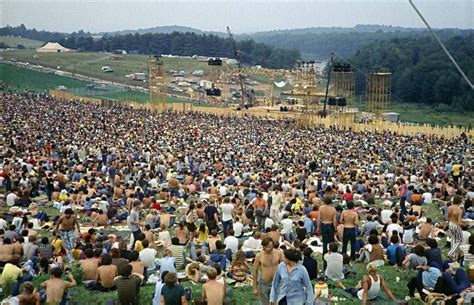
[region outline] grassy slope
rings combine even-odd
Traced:
[[[140,84],[135,81],[130,80],[124,76],[133,73],[147,73],[148,69],[148,56],[142,55],[121,55],[123,58],[119,60],[114,60],[110,59],[111,53],[83,52],[57,53],[40,53],[30,50],[17,50],[15,51],[3,52],[1,56],[7,59],[14,58],[18,60],[56,69],[59,65],[62,70],[85,75],[105,80],[135,85]],[[187,77],[193,71],[198,69],[208,71],[207,63],[200,62],[194,59],[188,59],[164,58],[165,70],[184,70]],[[115,71],[111,73],[103,73],[100,68],[104,66],[109,66]],[[32,58],[35,55],[39,55],[37,59]]]
[[[0,80],[4,82],[10,88],[16,90],[21,90],[28,89],[36,91],[41,91],[55,89],[60,85],[65,86],[68,88],[79,88],[87,86],[87,82],[59,76],[51,74],[47,74],[17,67],[7,64],[0,64]]]
[[[379,269],[379,273],[383,276],[389,287],[398,299],[404,299],[408,291],[406,284],[410,277],[414,276],[414,271],[399,269],[389,266],[384,266]],[[95,292],[87,290],[82,284],[77,287],[70,289],[72,304],[81,305],[103,305],[107,300],[116,299],[116,292]],[[254,305],[258,304],[257,298],[252,294],[250,286],[240,288],[232,288],[232,304],[239,305]],[[354,287],[366,272],[365,269],[365,264],[355,264],[354,268],[357,274],[348,278],[343,281],[346,287]],[[140,288],[140,304],[149,304],[154,292],[154,284],[148,284]],[[338,290],[330,288],[330,293],[339,298],[345,298],[344,302],[340,300],[336,304],[345,305],[355,305],[361,303],[357,299],[349,298]],[[425,206],[426,216],[435,219],[439,218],[439,209],[434,205]],[[184,285],[193,289],[193,298],[200,301],[201,289],[200,285],[195,286],[187,282]],[[40,283],[48,278],[46,275],[32,280],[36,287],[39,287]],[[52,208],[40,208],[45,210],[50,215],[57,215],[57,210]],[[439,244],[442,248],[444,258],[447,254],[447,250],[444,246],[444,241]],[[80,271],[75,268],[73,273],[76,278],[81,278]],[[322,268],[322,257],[318,255],[318,267]],[[410,304],[420,305],[422,303],[416,300],[412,300]],[[47,231],[43,231],[39,234],[49,236],[52,234]],[[381,302],[380,300],[375,304],[390,304],[393,302]],[[6,207],[0,207],[0,213],[7,211]],[[395,282],[398,276],[400,279],[399,283]]]
[[[20,44],[24,46],[28,49],[32,49],[40,47],[44,45],[45,43],[41,41],[35,40],[19,37],[14,37],[0,36],[0,42],[2,42],[12,48],[16,48],[18,44]]]

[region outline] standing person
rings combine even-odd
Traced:
[[[75,226],[80,234],[80,225],[75,216],[73,217],[74,213],[72,209],[68,207],[65,211],[64,215],[60,217],[56,225],[54,232],[59,232],[60,235],[63,242],[63,246],[66,251],[67,256],[65,261],[69,262],[73,261],[72,251],[75,247],[76,243],[74,232]]]
[[[255,258],[252,274],[253,284],[253,291],[254,295],[259,296],[260,304],[263,305],[269,305],[270,295],[272,287],[272,281],[277,268],[282,259],[280,252],[274,249],[273,240],[269,237],[267,237],[262,240],[263,251],[258,253]],[[260,278],[257,277],[260,271]]]
[[[284,251],[284,262],[279,264],[273,279],[270,296],[270,305],[286,305],[301,304],[308,305],[313,304],[313,298],[314,300],[312,285],[306,268],[300,263],[301,259],[301,254],[299,250],[293,249],[288,249]]]
[[[231,202],[229,197],[225,197],[223,201],[223,203],[220,207],[222,212],[222,228],[224,236],[224,238],[226,238],[230,229],[232,229],[233,223],[234,206]]]
[[[133,207],[127,220],[128,226],[131,232],[131,244],[130,244],[132,248],[133,249],[135,242],[139,237],[141,233],[140,226],[139,227],[140,218],[139,213],[141,204],[139,200],[137,200],[133,202]]]
[[[178,284],[177,275],[175,272],[169,272],[165,277],[165,284],[162,288],[161,293],[161,300],[160,304],[167,305],[187,305],[188,303],[186,299],[184,289],[182,285]]]
[[[347,245],[350,240],[351,246],[351,259],[355,259],[355,253],[356,231],[356,227],[358,220],[358,216],[357,212],[353,210],[354,208],[354,204],[351,200],[347,204],[347,210],[344,210],[341,214],[340,222],[344,224],[343,238],[342,255],[347,254]]]
[[[400,203],[401,213],[400,220],[403,221],[404,219],[404,217],[407,213],[406,207],[405,202],[406,204],[408,188],[406,183],[404,179],[400,177],[399,181],[400,187],[399,186],[400,198]]]
[[[214,204],[214,200],[211,200],[209,204],[204,209],[206,224],[207,226],[209,231],[211,231],[214,229],[218,229],[219,218],[218,217],[218,211],[215,205]]]
[[[263,231],[265,228],[265,212],[267,208],[267,201],[263,198],[263,194],[261,192],[257,192],[256,197],[252,202],[251,204],[253,205],[254,209],[254,216],[256,219],[259,231]]]
[[[447,214],[447,221],[449,222],[449,226],[448,226],[451,238],[451,248],[449,252],[448,251],[448,256],[453,262],[458,260],[459,256],[460,247],[462,242],[463,237],[461,225],[462,219],[463,211],[459,206],[462,200],[460,196],[454,196],[452,205],[448,207]]]
[[[277,185],[271,195],[272,200],[270,210],[270,217],[274,222],[275,224],[279,224],[280,220],[280,216],[281,207],[283,203],[283,198],[280,192],[281,188]]]
[[[134,273],[132,274],[133,267],[129,264],[122,266],[119,272],[119,276],[114,279],[114,283],[117,289],[118,300],[121,305],[139,305],[139,296],[140,286],[144,278],[141,274]]]
[[[330,205],[333,203],[331,197],[327,196],[324,199],[324,205],[320,209],[319,217],[318,221],[320,224],[320,230],[322,234],[323,248],[323,254],[328,253],[328,244],[334,242],[334,237],[335,231],[337,227],[336,213],[336,209]]]

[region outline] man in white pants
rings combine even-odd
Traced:
[[[280,192],[280,188],[278,185],[274,190],[271,195],[271,201],[272,199],[270,210],[270,218],[274,221],[275,225],[280,223],[280,212],[283,201],[283,197]]]

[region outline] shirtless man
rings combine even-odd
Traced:
[[[97,288],[101,289],[102,288],[109,289],[115,286],[114,282],[114,278],[118,275],[118,271],[117,266],[112,264],[112,259],[110,255],[107,254],[102,257],[101,264],[101,266],[97,268],[96,283],[98,286]]]
[[[454,196],[452,205],[448,207],[447,214],[447,220],[449,223],[448,227],[450,232],[451,240],[451,248],[447,255],[454,261],[457,261],[459,254],[463,236],[461,226],[463,211],[460,206],[459,206],[462,200],[460,196]]]
[[[57,267],[51,270],[50,273],[51,278],[41,284],[41,287],[46,288],[46,294],[47,298],[45,304],[52,305],[60,304],[62,300],[65,296],[65,292],[67,288],[73,287],[77,285],[77,284],[72,274],[67,275],[70,281],[65,281],[61,279],[62,274],[62,270]]]
[[[320,207],[319,212],[318,222],[320,223],[320,230],[322,234],[323,248],[323,254],[328,253],[328,244],[335,241],[334,234],[337,227],[336,212],[335,208],[331,206],[332,201],[331,197],[328,196],[324,198],[324,205]]]
[[[254,267],[252,272],[253,284],[253,291],[254,295],[259,296],[260,302],[261,305],[269,305],[269,300],[273,278],[277,268],[282,259],[281,253],[274,249],[273,244],[273,240],[269,237],[267,237],[262,240],[263,251],[257,254],[254,263]],[[260,278],[258,278],[258,273],[260,270]]]
[[[93,257],[94,253],[92,249],[86,249],[85,251],[86,259],[80,260],[80,265],[83,271],[83,280],[86,281],[91,280],[95,280],[97,275],[97,270],[99,266],[99,261],[98,259]]]
[[[351,246],[351,259],[355,259],[355,250],[356,232],[356,228],[358,220],[358,216],[357,212],[352,209],[354,209],[354,205],[353,201],[348,201],[347,206],[347,210],[344,210],[341,214],[340,222],[344,224],[343,239],[342,254],[347,254],[347,245],[350,240]]]
[[[10,242],[12,241],[8,238],[3,239],[3,243],[0,248],[0,265],[3,265],[11,261],[15,252],[15,245]]]
[[[72,249],[74,249],[76,242],[75,243],[74,229],[76,226],[78,232],[80,232],[80,226],[76,218],[72,209],[69,208],[65,210],[64,215],[60,217],[56,225],[54,232],[55,233],[59,231],[60,236],[64,243],[64,247],[66,251],[67,257],[68,262],[71,262],[73,259],[72,253]]]
[[[266,234],[266,236],[270,237],[273,241],[274,242],[279,242],[282,235],[278,230],[278,226],[274,224],[271,228],[271,231]]]
[[[202,298],[203,302],[207,302],[208,305],[219,305],[224,304],[225,296],[225,290],[226,290],[224,285],[216,281],[217,273],[216,269],[211,267],[207,272],[208,280],[202,287]]]

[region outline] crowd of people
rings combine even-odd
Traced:
[[[473,216],[474,184],[471,146],[467,138],[447,139],[424,135],[404,136],[387,131],[378,133],[316,128],[309,129],[297,128],[293,120],[272,120],[247,116],[241,118],[192,112],[182,113],[169,111],[158,113],[121,107],[106,107],[74,100],[59,100],[43,94],[5,94],[1,99],[0,184],[4,193],[0,203],[0,264],[3,295],[20,304],[64,304],[75,298],[67,294],[68,288],[83,285],[95,293],[115,291],[118,305],[139,304],[141,285],[155,283],[154,304],[187,304],[191,299],[211,305],[232,304],[232,286],[249,286],[261,305],[293,305],[318,303],[328,297],[321,280],[349,298],[358,298],[362,304],[376,300],[402,302],[417,297],[425,300],[438,297],[459,304],[472,301],[471,279],[474,275],[474,236],[468,233]],[[388,265],[414,275],[406,284],[408,296],[394,295],[377,268]],[[198,296],[182,284],[183,280],[202,285],[202,294]],[[346,277],[361,279],[356,287],[348,287]],[[49,279],[36,286],[32,283],[40,275],[48,275]],[[363,262],[367,275],[357,274],[354,270]],[[81,281],[73,276],[76,267],[82,271]],[[441,252],[446,240],[450,248],[447,256]],[[436,216],[426,215],[434,209]]]

